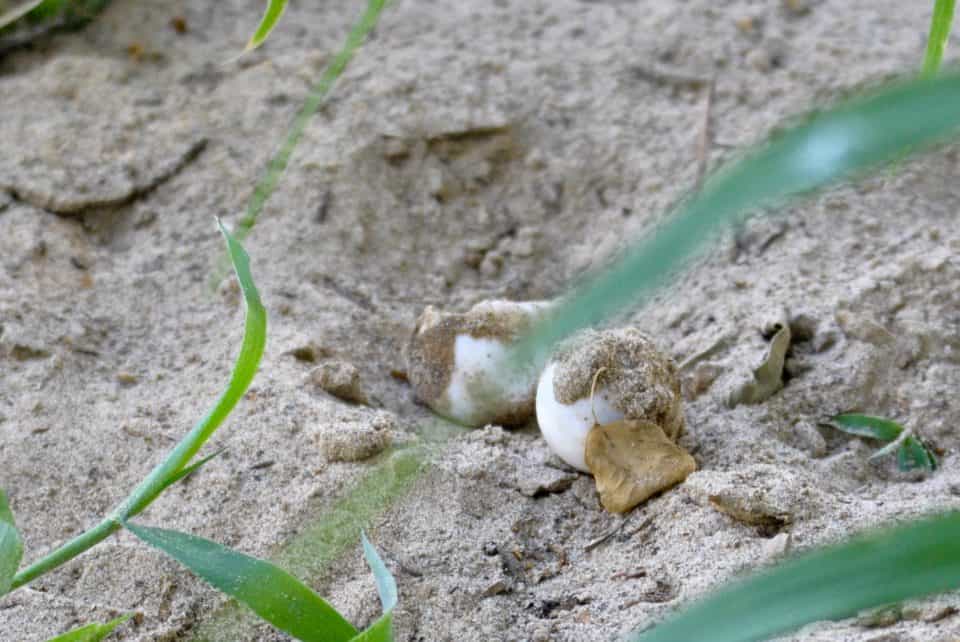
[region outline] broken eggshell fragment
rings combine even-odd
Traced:
[[[646,420],[659,425],[670,439],[675,439],[683,432],[684,422],[677,369],[672,359],[660,352],[649,338],[635,328],[583,332],[561,347],[548,363],[539,380],[536,402],[537,420],[544,437],[554,452],[570,465],[585,472],[590,472],[585,457],[587,435],[594,424],[605,424],[624,419]]]
[[[628,329],[585,332],[560,349],[542,373],[538,386],[536,403],[538,424],[551,449],[570,465],[594,475],[601,502],[611,512],[626,512],[644,500],[683,481],[697,467],[693,458],[674,442],[685,428],[677,367],[670,358],[658,351],[652,342],[638,330]]]
[[[545,301],[519,302],[494,300],[481,302],[463,314],[443,313],[430,305],[424,310],[406,347],[407,375],[417,396],[439,414],[467,426],[478,427],[488,424],[517,425],[525,423],[533,416],[536,381],[536,372],[531,368],[518,367],[507,362],[507,347],[547,313],[551,304]]]

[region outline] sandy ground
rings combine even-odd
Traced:
[[[270,318],[270,342],[254,387],[213,442],[229,451],[151,507],[141,521],[203,535],[256,556],[275,556],[378,462],[388,441],[409,441],[430,416],[399,377],[402,343],[425,304],[459,311],[484,298],[547,299],[657,221],[697,180],[700,139],[710,123],[710,167],[760,138],[781,120],[920,64],[930,2],[576,0],[468,2],[396,1],[308,131],[247,245]],[[557,468],[534,427],[510,431],[491,426],[456,437],[406,495],[368,527],[400,583],[397,641],[610,640],[654,621],[737,574],[867,527],[960,505],[957,465],[960,370],[957,149],[949,148],[790,208],[788,216],[756,219],[722,238],[700,262],[628,321],[651,334],[685,369],[687,433],[683,440],[701,469],[679,487],[643,505],[603,544],[587,545],[621,523],[598,506],[591,478]],[[239,50],[263,8],[255,0],[115,2],[91,26],[0,57],[0,472],[33,559],[91,524],[118,502],[208,407],[226,378],[241,333],[243,309],[236,288],[206,286],[221,243],[212,218],[235,222],[291,118],[365,3],[295,3],[267,46],[236,64],[221,64]],[[124,534],[0,601],[0,640],[35,641],[91,619],[136,612],[123,640],[287,640],[249,618],[218,617],[224,599],[157,553]],[[960,599],[951,595],[806,628],[784,640],[890,642],[951,640],[960,635]],[[825,416],[851,409],[894,417],[915,428],[941,452],[942,469],[925,479],[867,459],[877,446],[817,425]],[[372,621],[379,609],[373,583],[356,547],[327,564],[294,568],[358,625]],[[786,315],[795,331],[787,387],[760,405],[728,407],[726,399],[765,354],[764,325]],[[334,361],[358,369],[368,404],[349,404],[318,389],[309,372]],[[711,496],[738,506],[761,524],[739,522],[714,507]],[[170,24],[182,16],[186,34]]]

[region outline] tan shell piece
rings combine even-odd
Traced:
[[[603,425],[594,425],[586,438],[585,457],[587,465],[594,476],[602,505],[609,511],[619,513],[627,512],[651,496],[681,482],[696,469],[696,463],[692,456],[672,441],[657,424],[640,420],[625,420]]]

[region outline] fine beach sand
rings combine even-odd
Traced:
[[[457,312],[488,298],[531,300],[555,297],[587,270],[602,266],[629,239],[653,231],[671,205],[697,185],[699,173],[741,153],[785,120],[920,66],[932,2],[818,0],[395,1],[312,122],[246,245],[270,319],[267,349],[254,385],[204,452],[227,448],[196,477],[171,489],[138,520],[207,537],[252,555],[276,559],[339,498],[384,461],[389,443],[413,443],[430,417],[403,379],[402,345],[426,304]],[[948,146],[728,230],[685,272],[629,319],[682,365],[687,430],[681,440],[701,470],[622,519],[601,510],[591,480],[553,461],[535,426],[510,431],[494,426],[454,435],[408,490],[366,528],[399,582],[396,641],[614,641],[747,571],[873,526],[959,506],[960,293],[958,147]],[[234,226],[295,113],[366,3],[295,2],[265,47],[231,64],[263,11],[261,0],[115,2],[80,32],[46,38],[0,56],[0,476],[25,539],[26,560],[35,559],[107,514],[208,408],[223,387],[241,338],[244,305],[234,282],[208,286],[222,244],[213,217]],[[119,639],[141,641],[275,642],[289,638],[225,605],[226,598],[125,533],[0,600],[0,640],[38,642],[82,623],[135,612]],[[960,597],[951,594],[805,627],[783,641],[944,642],[960,637]],[[848,409],[891,417],[916,430],[941,456],[936,474],[900,473],[892,461],[868,459],[880,445],[820,425],[825,418]],[[380,603],[358,544],[330,561],[295,560],[288,566],[360,627],[375,619]],[[794,335],[785,388],[759,404],[730,407],[728,399],[764,357],[770,323],[787,320]],[[349,403],[319,388],[318,366],[337,376],[358,371],[363,403]]]

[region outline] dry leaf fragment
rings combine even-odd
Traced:
[[[783,371],[787,353],[791,343],[791,332],[788,324],[784,323],[781,328],[772,339],[766,358],[753,372],[752,379],[744,383],[732,392],[728,400],[728,406],[732,408],[742,403],[747,404],[757,404],[768,398],[783,387]]]
[[[696,469],[696,463],[691,455],[671,441],[657,424],[640,420],[625,420],[603,425],[595,425],[587,435],[585,456],[587,465],[594,476],[602,505],[609,511],[618,513],[627,512],[651,496],[681,482]]]

